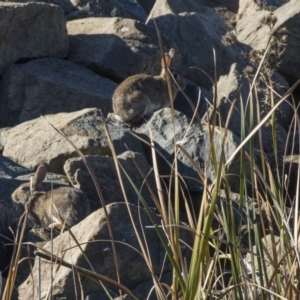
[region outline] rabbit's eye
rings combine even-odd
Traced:
[[[21,186],[21,191],[29,191],[29,187],[25,186],[23,186],[22,188]]]
[[[173,74],[174,79],[176,79],[176,81],[179,77],[180,76],[176,73]]]

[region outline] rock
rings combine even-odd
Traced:
[[[258,11],[261,11],[262,9],[257,3],[257,1],[253,0],[242,0],[244,1],[240,1],[237,15],[237,20],[244,18],[244,17],[252,15]]]
[[[188,0],[184,1],[164,0],[152,7],[153,9],[151,16],[156,16],[158,11],[161,16],[164,12],[178,14],[185,12],[191,13],[195,12],[197,13],[201,13],[208,7],[210,8],[225,7],[228,9],[233,11],[237,9],[238,4],[238,0],[196,0],[198,1]]]
[[[133,19],[143,21],[147,20],[147,15],[142,5],[138,1],[134,0],[113,0],[109,1],[103,0],[98,1],[92,0],[86,0],[82,1],[76,0],[71,0],[71,3],[81,12],[80,16],[82,16],[82,12],[85,12],[86,16],[93,17],[116,17]],[[73,17],[74,13],[68,16],[69,19]]]
[[[63,165],[66,160],[71,157],[77,157],[78,155],[74,148],[42,118],[38,118],[21,124],[1,133],[5,143],[3,155],[22,165],[34,170],[40,163],[47,162],[49,172],[63,174]],[[99,109],[90,108],[70,113],[63,113],[44,116],[47,120],[66,135],[84,155],[110,155],[110,151],[101,116]],[[143,149],[139,141],[134,137],[123,127],[108,123],[107,126],[117,154],[123,153],[126,149],[142,153]]]
[[[67,23],[70,45],[70,52],[67,59],[91,69],[97,73],[112,78],[117,81],[121,81],[131,75],[141,73],[159,74],[161,69],[160,65],[161,59],[157,38],[155,30],[140,22],[131,19],[111,18],[89,18],[85,19],[75,20]]]
[[[88,69],[65,60],[54,58],[44,58],[17,65],[12,65],[8,71],[3,77],[0,83],[0,117],[1,123],[5,126],[11,126],[19,124],[19,123],[37,118],[41,115],[51,114],[61,112],[71,112],[85,108],[94,107],[100,108],[105,115],[112,110],[111,97],[117,85],[113,82],[96,74]]]
[[[282,284],[287,284],[288,279],[290,271],[288,266],[289,262],[287,257],[283,258],[286,254],[286,249],[284,244],[281,240],[280,236],[272,234],[268,234],[260,240],[262,245],[261,249],[262,253],[257,249],[257,245],[254,245],[252,249],[247,254],[245,259],[248,264],[248,271],[251,272],[254,270],[257,274],[256,275],[259,280],[264,283],[268,282],[274,275],[274,269],[279,268],[285,275],[279,276],[279,280],[280,280]],[[262,273],[258,263],[261,263],[261,260],[258,261],[258,255],[260,259],[263,256],[265,266],[264,267],[265,269]]]
[[[144,10],[147,14],[148,15],[149,15],[151,10],[156,2],[155,0],[146,0],[148,1],[141,0],[137,0],[138,3],[142,6]]]
[[[137,133],[144,139],[149,142],[149,130],[151,130],[156,151],[160,171],[160,175],[166,175],[170,176],[170,164],[173,165],[174,159],[174,141],[179,144],[185,149],[199,169],[201,174],[208,177],[209,181],[213,182],[215,178],[215,172],[210,155],[210,134],[206,125],[203,125],[203,132],[197,123],[192,124],[189,128],[189,119],[181,113],[174,111],[174,127],[173,129],[171,108],[165,108],[154,113],[147,123],[136,129]],[[178,155],[178,171],[182,178],[180,182],[184,181],[183,187],[195,192],[201,192],[203,188],[203,183],[188,157],[180,151]],[[239,184],[236,178],[240,174],[239,163],[239,156],[237,155],[233,162],[229,166],[227,172],[232,191],[239,191]],[[225,148],[225,160],[229,158],[241,141],[235,134],[228,130],[227,133],[227,145]],[[220,159],[221,155],[222,141],[224,132],[220,127],[215,132],[213,140],[217,159]],[[152,162],[152,157],[151,150],[145,143],[143,144],[149,162]],[[205,171],[205,165],[207,169],[207,174]]]
[[[136,205],[143,205],[134,189],[124,173],[123,167],[132,182],[141,193],[148,206],[153,207],[154,203],[149,190],[144,182],[145,177],[150,187],[157,195],[156,191],[154,178],[147,161],[142,154],[127,151],[117,156],[119,162],[122,166],[120,169],[121,174],[128,201]],[[124,198],[119,181],[113,158],[106,156],[86,156],[85,158],[95,175],[103,196],[106,205],[115,202],[123,202]],[[88,171],[81,158],[69,158],[64,165],[64,170],[73,186],[84,191],[87,196],[92,200],[91,207],[92,211],[102,206],[94,184]],[[139,170],[143,173],[144,177],[140,175]]]
[[[249,16],[254,13],[258,11],[264,10],[268,10],[273,11],[283,5],[290,1],[291,0],[242,0],[244,1],[239,1],[238,14],[238,19],[239,19],[247,15]]]
[[[152,15],[155,20],[160,31],[169,41],[171,45],[176,44],[183,58],[181,66],[179,70],[188,78],[200,86],[209,90],[213,84],[209,77],[214,78],[215,69],[213,52],[215,51],[216,57],[217,77],[228,73],[232,63],[237,62],[241,67],[246,65],[243,59],[237,52],[237,51],[229,46],[224,46],[220,39],[230,30],[220,18],[211,8],[204,6],[199,6],[199,13],[189,12],[180,12],[186,7],[180,7],[182,2],[177,2],[178,6],[171,6],[168,0],[159,2],[152,11]],[[204,70],[208,75],[205,74],[200,70]],[[203,17],[208,15],[209,18]],[[150,20],[150,24],[154,24]]]
[[[4,142],[1,136],[1,133],[4,131],[9,129],[11,127],[3,127],[5,128],[0,128],[0,152],[1,154],[4,148]]]
[[[236,34],[239,41],[248,45],[257,50],[262,50],[266,49],[267,44],[269,40],[271,33],[270,28],[266,22],[267,18],[272,14],[266,10],[259,10],[254,12],[247,14],[238,21],[236,27]],[[248,25],[251,18],[252,25],[249,29]]]
[[[299,45],[297,35],[300,29],[300,3],[297,1],[291,1],[271,12],[264,10],[257,11],[244,16],[237,22],[236,31],[238,40],[254,48],[255,50],[262,51],[266,48],[270,37],[272,34],[271,46],[269,52],[273,55],[277,62],[276,67],[279,72],[294,79],[294,81],[300,77],[300,62],[296,58],[298,54]],[[247,25],[251,22],[251,26]]]
[[[186,80],[187,82],[186,88],[184,90],[185,96],[182,92],[178,93],[173,104],[174,105],[174,109],[178,111],[183,113],[186,116],[191,119],[193,116],[198,103],[198,100],[200,100],[198,107],[198,114],[201,118],[206,114],[207,108],[207,103],[206,98],[207,100],[208,93],[205,89],[201,88],[198,86],[193,82],[189,80]],[[190,101],[190,102],[186,99],[185,95],[188,97]]]
[[[79,10],[72,4],[72,1],[66,0],[29,0],[31,1],[25,0],[1,0],[0,2],[8,2],[19,3],[23,3],[25,4],[29,2],[32,3],[40,3],[38,2],[49,4],[54,4],[61,7],[65,14],[67,16]]]
[[[224,127],[229,116],[229,121],[227,127],[229,129],[239,136],[241,136],[241,121],[245,122],[246,135],[250,132],[249,124],[251,124],[251,118],[253,123],[253,127],[257,125],[258,121],[256,113],[251,117],[251,110],[249,100],[253,106],[253,111],[256,112],[259,108],[260,116],[260,121],[270,111],[271,103],[269,87],[268,89],[265,82],[259,83],[260,85],[256,90],[256,92],[252,91],[252,95],[249,99],[250,91],[250,83],[239,69],[238,64],[233,64],[229,73],[226,75],[220,77],[217,83],[217,105],[219,117],[218,116],[216,125]],[[293,115],[293,110],[288,101],[286,101],[280,105],[276,112],[277,119],[278,123],[288,130],[290,125],[290,121]],[[288,83],[278,74],[274,73],[272,77],[273,81],[273,88],[279,95],[283,95],[289,88]],[[215,89],[212,89],[208,97],[212,102],[214,98]],[[275,103],[280,99],[274,95],[273,95]],[[243,110],[245,117],[243,120],[241,117],[242,113],[241,108]],[[208,113],[210,116],[212,112],[212,108],[208,109]],[[234,102],[234,109],[231,108]],[[259,103],[259,107],[257,107],[257,103]]]
[[[69,47],[66,26],[66,20],[62,9],[55,5],[51,5],[42,3],[27,3],[23,4],[19,3],[0,2],[0,76],[3,75],[10,65],[20,60],[27,60],[33,58],[38,58],[47,56],[64,58],[68,53]]]
[[[130,290],[134,296],[138,299],[145,300],[143,299],[152,300],[157,300],[157,295],[154,289],[153,288],[154,284],[153,283],[153,279],[142,283],[139,283],[135,286],[130,289]],[[99,290],[89,295],[84,299],[87,300],[106,300],[107,298],[107,294],[104,290]],[[164,274],[163,275],[159,277],[160,282],[168,285],[171,286],[172,282],[172,272]],[[134,299],[126,294],[121,299],[119,296],[112,299],[117,300],[125,299],[128,300],[132,300]],[[109,289],[112,295],[118,295],[120,292],[116,289]],[[151,291],[151,293],[149,296],[149,291]]]
[[[239,8],[242,4],[240,4],[246,0],[241,1],[237,0],[204,0],[204,4],[208,6],[216,7],[220,7],[221,6],[225,7],[230,11],[237,13],[237,12]]]
[[[111,238],[108,231],[108,223],[102,207],[93,213],[80,223],[72,227],[72,232],[76,238],[77,243],[71,238],[68,232],[64,233],[45,245],[44,249],[54,253],[65,261],[83,268],[90,269],[89,264],[85,257],[92,263],[94,272],[102,275],[114,280],[116,280],[116,272],[111,242]],[[129,289],[139,283],[152,279],[151,273],[148,268],[142,255],[135,250],[141,251],[137,238],[127,211],[126,203],[115,203],[106,206],[113,233],[118,260],[120,279],[122,284],[128,287]],[[137,231],[141,234],[142,227],[148,245],[152,245],[148,249],[154,274],[167,273],[171,268],[170,264],[167,259],[164,264],[165,256],[165,251],[154,228],[146,228],[150,225],[153,225],[144,209],[133,205],[129,205]],[[41,299],[43,299],[49,291],[50,286],[55,287],[52,291],[54,297],[58,296],[73,300],[76,286],[79,288],[79,284],[74,285],[74,278],[72,270],[62,266],[58,268],[53,266],[56,273],[51,286],[51,278],[52,274],[49,270],[49,262],[41,258],[40,268],[42,281],[41,282]],[[19,288],[19,300],[36,299],[36,289],[33,288],[37,281],[37,266],[35,265],[31,274],[28,278]],[[85,277],[81,282],[81,287],[85,296],[98,292],[101,288],[98,282]],[[189,234],[184,229],[181,233],[181,238],[189,244]],[[183,256],[188,257],[189,253],[186,246],[182,245]],[[157,222],[160,223],[159,217],[153,215]],[[81,245],[79,249],[77,242]],[[164,267],[162,271],[162,264]]]
[[[17,178],[20,176],[22,176],[30,174],[31,172],[30,170],[26,168],[15,163],[6,157],[0,156],[0,178],[10,179]]]

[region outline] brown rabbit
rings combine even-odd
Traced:
[[[166,73],[171,65],[174,54],[174,49],[170,49],[169,53],[165,53],[166,68],[164,68],[164,60],[161,61],[162,70],[159,76],[155,76],[140,74],[131,76],[124,80],[116,89],[112,97],[113,107],[113,113],[110,113],[108,116],[112,121],[120,123],[126,122],[137,123],[141,121],[143,117],[150,114],[159,109],[170,106],[170,102],[169,97],[166,78]],[[183,76],[171,69],[171,73],[174,79],[170,78],[173,100],[174,100],[179,90],[186,88],[186,82]]]
[[[75,188],[69,187],[59,187],[52,190],[44,191],[42,184],[47,172],[47,164],[40,164],[32,178],[32,190],[30,186],[30,182],[20,185],[12,194],[12,198],[15,202],[24,204],[28,211],[28,216],[34,224],[34,226],[43,227],[48,227],[52,228],[57,227],[62,228],[65,222],[68,226],[72,226],[78,223],[86,217],[90,212],[90,208],[89,201],[83,192]]]

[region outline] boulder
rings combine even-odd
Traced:
[[[70,19],[72,18],[77,19],[77,16],[81,17],[85,16],[92,17],[114,17],[134,19],[136,20],[145,21],[147,17],[147,15],[142,5],[136,0],[113,0],[109,1],[103,0],[85,0],[81,1],[77,0],[71,0],[71,2],[77,10],[78,13],[69,14],[68,17]],[[83,12],[85,13],[83,16]]]
[[[66,0],[29,0],[31,1],[25,0],[1,0],[0,2],[4,2],[23,3],[29,3],[27,2],[34,3],[40,3],[38,2],[49,4],[54,4],[60,7],[64,12],[66,17],[68,18],[68,14],[69,15],[76,12],[77,11],[78,13],[78,9],[72,4],[72,1]]]
[[[242,0],[244,1],[239,1],[238,12],[237,19],[241,19],[247,15],[249,16],[258,11],[265,10],[273,11],[281,6],[292,0]]]
[[[128,151],[127,151],[117,156],[118,161],[121,165],[120,170],[127,198],[130,203],[143,206],[142,202],[140,200],[132,184],[139,190],[143,198],[150,207],[154,207],[154,203],[150,193],[149,188],[153,190],[156,195],[156,191],[154,178],[147,161],[142,154]],[[95,175],[103,196],[106,205],[115,202],[123,202],[124,198],[119,181],[113,158],[106,156],[95,156],[86,156],[85,158]],[[102,206],[94,184],[88,171],[81,158],[69,158],[64,165],[64,170],[73,186],[84,191],[91,201],[91,209],[92,211]],[[147,178],[149,189],[143,179]],[[127,177],[129,175],[132,185]],[[143,175],[140,174],[141,171]]]
[[[218,125],[224,127],[229,117],[229,121],[227,127],[229,129],[239,136],[241,136],[241,132],[242,120],[245,124],[245,135],[250,132],[249,124],[251,124],[251,118],[253,123],[253,127],[257,125],[270,110],[271,104],[270,91],[265,82],[259,82],[258,78],[257,83],[258,87],[250,93],[250,89],[251,83],[238,68],[237,64],[233,64],[228,74],[220,77],[217,83],[217,99],[218,117],[216,121]],[[277,122],[284,128],[288,130],[294,112],[288,100],[287,102],[282,103],[276,111]],[[276,93],[282,96],[290,87],[283,77],[276,73],[272,74],[273,88]],[[210,99],[212,104],[216,90],[213,88],[208,95],[208,99]],[[258,109],[260,113],[259,119],[255,113],[251,117],[251,111],[250,100],[253,107],[253,111],[256,112]],[[212,107],[211,107],[206,111],[211,118]],[[280,98],[273,94],[274,102],[278,101]],[[241,118],[243,108],[244,119]]]
[[[206,6],[198,6],[197,13],[193,12],[188,12],[191,10],[186,9],[187,5],[176,1],[177,5],[172,5],[171,1],[164,0],[158,3],[152,11],[152,16],[155,20],[160,31],[168,40],[171,45],[176,44],[183,58],[180,70],[185,76],[201,86],[209,90],[212,85],[211,78],[214,78],[215,69],[214,56],[214,50],[216,54],[216,64],[217,76],[226,75],[229,71],[232,63],[237,62],[241,68],[246,65],[244,60],[235,49],[230,46],[225,46],[222,42],[222,37],[225,36],[230,29],[218,15],[214,10]],[[151,20],[148,24],[154,24]]]
[[[69,47],[66,26],[66,20],[62,9],[59,6],[42,3],[20,3],[0,2],[0,76],[3,75],[10,65],[18,61],[49,56],[64,58],[68,53]]]
[[[24,166],[31,169],[35,168],[42,162],[47,163],[49,172],[63,174],[63,165],[68,158],[79,156],[74,148],[70,145],[66,139],[50,126],[48,122],[41,118],[21,123],[21,124],[3,132],[2,135],[5,145],[3,155]],[[86,155],[110,155],[110,151],[101,115],[99,109],[93,108],[90,108],[70,113],[61,113],[53,115],[48,115],[44,117],[65,135],[68,139],[72,141],[81,152]],[[120,154],[127,150],[130,150],[142,153],[143,149],[139,141],[129,133],[127,129],[114,124],[108,123],[107,126],[117,154]]]
[[[249,45],[256,50],[262,51],[267,48],[267,44],[271,36],[272,36],[271,46],[269,52],[276,58],[277,64],[276,66],[279,72],[293,79],[294,81],[300,77],[300,63],[298,59],[296,59],[298,56],[299,42],[297,36],[300,29],[300,5],[299,1],[291,1],[271,12],[266,10],[254,11],[248,15],[243,16],[237,23],[236,30],[238,40],[243,43]],[[250,21],[251,26],[248,25]]]
[[[170,272],[171,266],[167,258],[165,262],[165,251],[154,228],[151,228],[152,222],[144,209],[130,204],[128,208],[125,203],[114,203],[106,206],[114,238],[118,262],[120,278],[121,283],[130,289],[138,284],[152,279],[152,275],[147,266],[143,257],[140,252],[141,250],[127,209],[130,209],[138,234],[143,234],[143,239],[148,246],[148,253],[153,269],[153,273],[158,276],[162,273]],[[90,270],[89,262],[91,262],[93,269],[96,274],[100,274],[116,281],[116,266],[114,262],[111,240],[108,229],[108,222],[103,207],[93,213],[80,223],[72,227],[72,233],[76,238],[76,242],[70,235],[68,231],[64,233],[45,245],[44,249],[53,253],[67,262]],[[53,262],[54,278],[50,271],[49,261],[41,259],[40,263],[41,293],[41,299],[45,298],[51,285],[53,297],[57,296],[64,297],[68,299],[74,299],[76,290],[78,294],[82,288],[85,297],[103,289],[97,280],[92,280],[84,276],[81,279],[81,285],[77,281],[79,277],[75,276],[76,284],[74,284],[74,274],[72,270],[63,266],[56,268],[56,263]],[[36,289],[32,288],[37,284],[37,264],[36,262],[31,274],[24,283],[19,286],[19,300],[26,299],[36,299]],[[186,231],[182,229],[181,234],[182,240],[189,244],[190,234]],[[189,257],[189,252],[186,245],[182,244],[182,252],[185,257]],[[159,217],[154,215],[156,222],[160,223]],[[145,296],[149,291],[147,289]]]
[[[207,98],[209,94],[209,92],[203,88],[199,89],[201,88],[196,84],[190,80],[187,79],[186,82],[187,84],[185,89],[184,90],[184,94],[180,92],[177,95],[173,103],[174,107],[174,109],[180,112],[181,112],[190,119],[193,117],[195,110],[198,105],[198,110],[197,111],[198,115],[202,118],[206,113],[208,107],[207,102]],[[198,100],[199,102],[199,106],[198,104]]]
[[[290,274],[291,273],[288,259],[287,254],[287,250],[279,235],[271,233],[273,234],[268,234],[261,239],[261,250],[258,249],[258,245],[256,243],[250,250],[245,257],[245,261],[247,264],[249,274],[254,271],[258,280],[263,284],[267,284],[274,276],[274,271],[279,267],[281,276],[278,277],[281,283],[285,285],[289,282]],[[263,257],[264,263],[264,271],[261,270],[261,260],[257,259]],[[297,248],[299,249],[299,245]]]
[[[156,2],[155,0],[146,0],[148,1],[141,0],[137,0],[138,3],[142,6],[144,10],[147,14],[148,15],[149,15],[151,10]]]
[[[161,57],[155,30],[138,21],[130,19],[114,18],[89,18],[71,21],[67,23],[70,45],[70,52],[68,56],[69,60],[89,68],[98,73],[113,79],[117,81],[121,81],[131,75],[141,73],[159,74],[161,69],[160,65]]]
[[[243,1],[235,0],[203,0],[204,4],[208,6],[214,7],[218,7],[222,6],[227,8],[228,10],[232,12],[237,13],[239,7],[244,0]]]
[[[50,4],[54,4],[61,7],[63,10],[67,19],[68,20],[79,19],[89,17],[116,17],[129,18],[144,21],[146,20],[147,16],[145,9],[151,6],[150,0],[145,3],[138,3],[144,1],[128,0],[109,0],[111,1],[101,0],[96,1],[92,0],[85,0],[81,1],[75,0],[30,0],[30,2],[41,2]],[[10,0],[9,2],[20,2],[25,3],[29,1],[25,0]],[[0,0],[5,1],[7,0]]]
[[[100,108],[105,115],[112,109],[111,98],[114,91],[117,85],[112,81],[96,74],[90,70],[66,60],[55,58],[43,58],[22,64],[12,65],[4,75],[0,83],[0,122],[5,126],[13,126],[25,121],[31,120],[41,115],[52,114],[62,112],[70,112],[90,107],[95,107]]]
[[[11,127],[3,127],[5,128],[0,128],[0,154],[3,152],[4,148],[4,142],[1,136],[1,132],[2,132],[10,128]]]
[[[154,113],[150,118],[147,123],[142,125],[136,129],[137,133],[145,140],[149,143],[149,131],[151,131],[158,161],[158,165],[160,170],[160,174],[170,176],[171,168],[174,162],[175,151],[174,142],[181,145],[189,155],[200,171],[200,174],[207,177],[210,182],[214,182],[216,174],[210,155],[210,135],[208,125],[203,125],[201,129],[198,123],[193,123],[189,128],[190,120],[186,116],[174,110],[174,125],[173,127],[171,108],[165,108]],[[180,150],[177,156],[178,162],[178,171],[181,176],[181,181],[183,188],[187,188],[191,191],[196,192],[201,192],[203,188],[203,183],[189,158]],[[240,175],[239,156],[237,155],[227,169],[228,176],[232,191],[239,191],[239,182],[236,178]],[[225,146],[225,160],[228,159],[240,143],[240,138],[227,129],[227,146]],[[225,132],[221,127],[214,131],[213,141],[216,153],[217,160],[220,160],[222,149],[222,142]],[[143,143],[147,157],[149,162],[152,162],[152,157],[151,150],[147,144]]]

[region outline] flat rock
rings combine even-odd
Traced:
[[[118,81],[120,81],[131,75],[141,73],[159,74],[161,69],[160,65],[161,57],[155,30],[138,21],[130,19],[114,18],[89,18],[70,21],[67,23],[70,45],[70,52],[67,59],[89,68],[98,73]]]
[[[96,74],[90,70],[66,60],[55,58],[43,58],[22,64],[12,65],[4,75],[0,83],[0,122],[5,126],[13,126],[25,121],[31,120],[45,114],[51,114],[61,112],[70,112],[90,107],[95,107],[100,108],[105,115],[112,109],[111,98],[117,84],[110,80]]]
[[[156,195],[157,194],[153,175],[146,159],[142,154],[128,151],[127,151],[117,156],[118,161],[121,165],[120,170],[127,198],[130,203],[143,206],[134,188],[127,177],[128,175],[131,181],[140,192],[143,198],[150,207],[155,206],[149,190],[144,180],[146,178],[150,189],[152,189]],[[89,165],[95,175],[103,196],[106,205],[115,202],[124,202],[124,196],[122,192],[113,158],[108,156],[98,156],[86,156],[85,158]],[[69,158],[64,165],[64,170],[73,186],[83,191],[91,201],[91,209],[94,210],[102,206],[94,184],[88,171],[81,158]]]
[[[48,56],[64,58],[68,54],[69,46],[66,25],[66,19],[62,9],[59,6],[42,3],[20,3],[0,2],[0,75],[1,77],[10,65],[20,60],[27,60],[31,58],[36,58]]]
[[[63,165],[68,158],[78,156],[75,150],[67,141],[42,118],[38,118],[21,124],[1,133],[5,143],[3,155],[11,159],[15,162],[30,169],[34,169],[42,162],[47,162],[49,172],[63,174]],[[108,144],[99,108],[90,108],[70,113],[61,113],[44,117],[69,138],[84,155],[110,155],[111,153]],[[142,153],[143,149],[139,141],[128,132],[128,130],[114,124],[108,123],[107,126],[117,154],[121,154],[125,151],[130,150]]]

